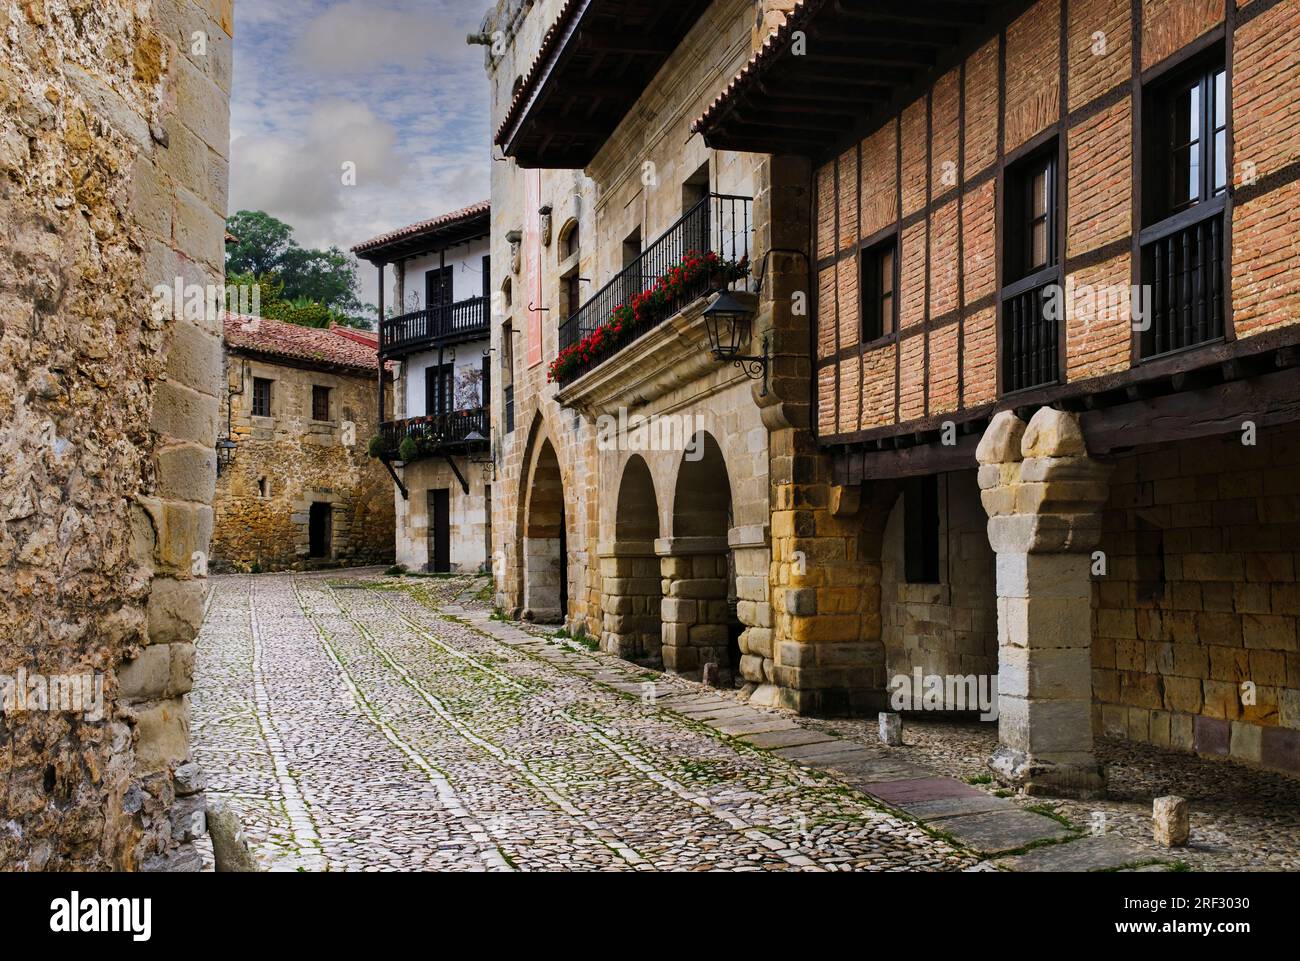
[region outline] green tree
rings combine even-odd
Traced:
[[[373,325],[368,315],[374,312],[373,306],[363,303],[358,297],[357,263],[336,246],[325,250],[301,247],[293,238],[293,227],[263,212],[244,210],[228,219],[227,230],[234,238],[226,246],[227,284],[257,284],[261,289],[263,316],[308,326],[325,327],[330,321],[363,329],[371,329]]]

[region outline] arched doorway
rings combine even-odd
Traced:
[[[566,529],[563,485],[557,456],[549,439],[543,439],[531,473],[527,479],[527,498],[523,544],[523,618],[540,623],[563,623],[566,611],[568,590]]]
[[[661,668],[661,588],[659,563],[654,544],[659,535],[659,510],[653,481],[648,465],[640,455],[632,455],[624,467],[616,505],[614,541],[602,551],[602,649],[647,666]]]
[[[674,493],[672,535],[661,569],[667,588],[662,607],[663,655],[665,666],[684,674],[699,675],[711,663],[720,682],[729,683],[738,669],[740,657],[739,637],[744,628],[737,615],[737,597],[734,561],[727,541],[732,522],[731,483],[721,449],[710,433],[697,433],[681,462]]]

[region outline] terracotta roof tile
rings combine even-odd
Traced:
[[[425,233],[429,233],[490,214],[490,201],[483,200],[458,210],[400,228],[367,240],[352,247],[352,252],[360,254],[396,241],[413,238]]]
[[[353,369],[372,376],[378,367],[377,343],[369,346],[354,334],[366,334],[362,331],[343,333],[346,328],[311,328],[270,319],[232,314],[225,317],[225,339],[228,347],[303,362]]]

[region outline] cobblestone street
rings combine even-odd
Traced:
[[[486,606],[467,595],[473,580],[389,579],[369,572],[215,577],[199,648],[193,724],[194,754],[207,773],[211,796],[240,811],[256,855],[270,870],[959,870],[977,865],[978,859],[826,774],[753,745],[754,739],[789,751],[825,736],[805,732],[779,714],[761,715],[691,684],[587,651],[575,641],[536,636],[491,618]]]

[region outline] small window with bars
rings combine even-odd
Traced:
[[[1006,169],[1004,177],[1004,284],[1001,297],[1002,327],[1002,392],[1007,393],[1056,383],[1059,378],[1059,309],[1061,275],[1059,251],[1058,142],[1054,140]]]
[[[1201,59],[1170,77],[1157,80],[1144,91],[1143,229],[1140,239],[1143,292],[1142,303],[1150,316],[1135,317],[1143,357],[1155,356],[1218,340],[1224,336],[1226,309],[1226,256],[1224,229],[1228,181],[1228,76],[1220,53],[1209,60]]]
[[[896,235],[881,243],[863,250],[860,255],[860,290],[862,326],[861,337],[863,343],[868,343],[893,334],[897,329],[898,300],[897,295],[898,265],[898,243]]]
[[[312,419],[318,421],[330,421],[330,388],[325,386],[313,385],[312,390]]]
[[[252,416],[267,417],[272,416],[272,380],[263,378],[253,378]]]

